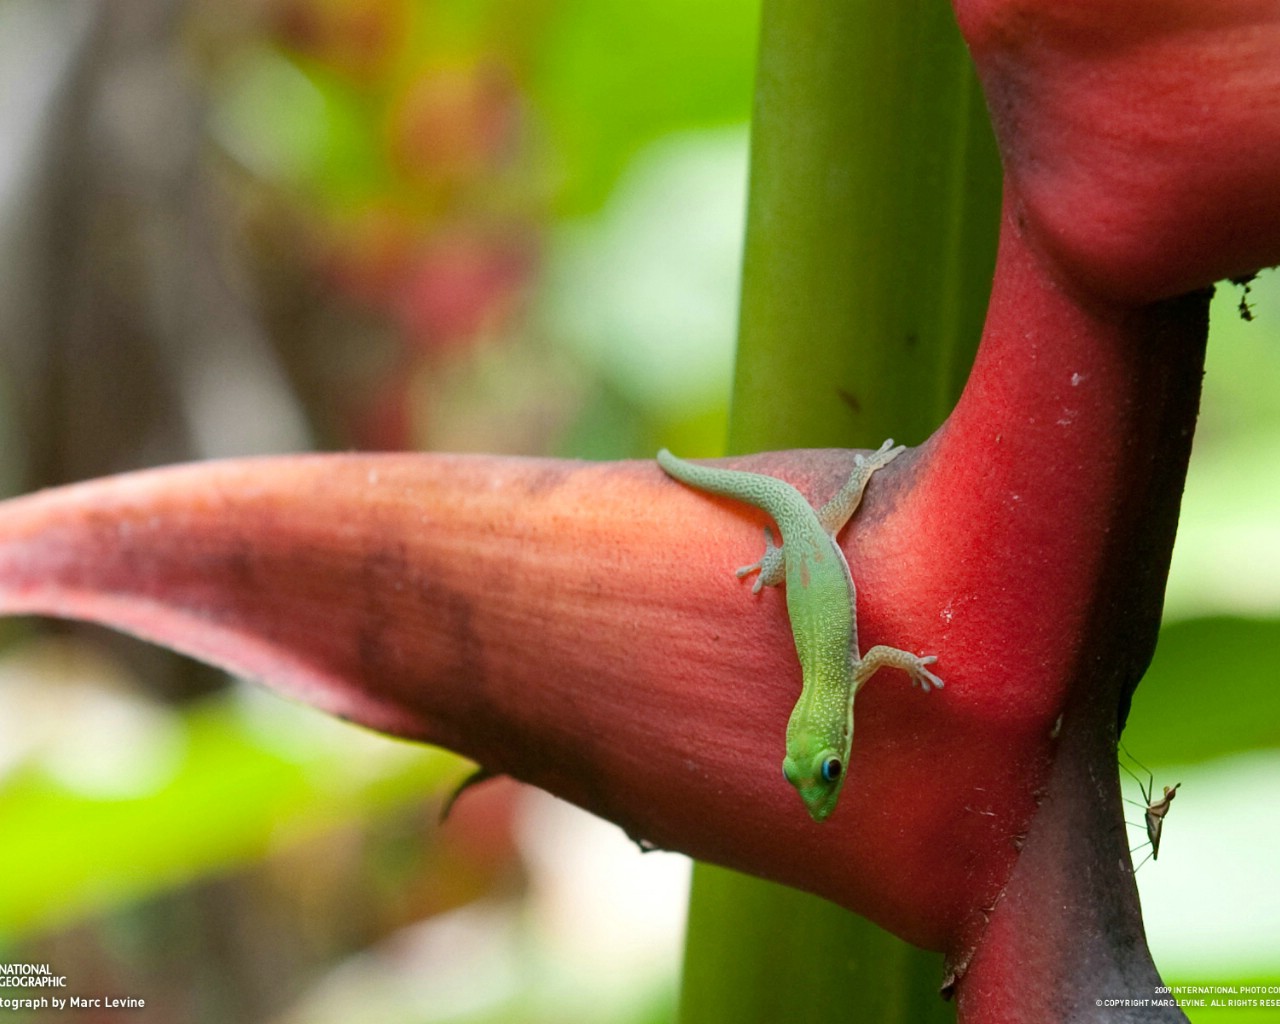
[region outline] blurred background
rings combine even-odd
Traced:
[[[756,5],[720,0],[118,0],[0,0],[0,489],[5,495],[170,461],[314,449],[457,450],[610,458],[649,457],[661,442],[690,455],[718,453],[725,435],[746,182]],[[689,865],[674,854],[642,854],[618,831],[546,796],[500,780],[467,793],[441,827],[442,802],[470,769],[453,756],[370,735],[163,651],[88,626],[0,620],[0,963],[49,963],[74,992],[146,998],[134,1021],[255,1024],[559,1022],[656,1024],[672,1020]],[[1267,803],[1280,774],[1275,655],[1280,642],[1280,281],[1271,273],[1216,297],[1206,394],[1157,662],[1136,698],[1126,745],[1162,785],[1183,784],[1166,822],[1160,857],[1139,872],[1152,949],[1169,983],[1280,984],[1280,887],[1266,864],[1280,820]]]

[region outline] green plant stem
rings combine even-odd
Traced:
[[[812,446],[874,446],[890,434],[904,443],[922,442],[949,412],[966,378],[980,333],[992,275],[1000,204],[998,158],[979,88],[950,12],[944,5],[920,0],[873,0],[856,4],[830,4],[804,0],[766,0],[762,16],[760,56],[752,141],[750,190],[737,366],[730,436],[730,451]]]
[[[776,1022],[802,1019],[926,1024],[954,1020],[954,1013],[938,996],[943,970],[940,956],[919,950],[836,905],[798,891],[710,865],[697,864],[688,928],[689,938],[681,1000],[681,1024],[720,1022]]]
[[[920,0],[870,0],[856,5],[805,0],[764,0],[752,143],[751,180],[737,367],[730,433],[730,451],[809,446],[876,447],[886,436],[918,444],[944,419],[964,383],[980,333],[994,261],[999,205],[999,162],[976,80],[947,6]],[[804,1006],[804,1018],[925,1022],[953,1017],[935,993],[941,980],[940,958],[918,951],[856,916],[808,895],[700,864],[695,869],[681,1006],[682,1024],[776,1022]]]

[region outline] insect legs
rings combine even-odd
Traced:
[[[1172,787],[1163,786],[1163,795],[1159,800],[1154,799],[1154,777],[1150,770],[1121,744],[1121,749],[1135,764],[1146,772],[1147,778],[1145,782],[1121,761],[1119,766],[1138,783],[1144,803],[1140,804],[1131,800],[1127,802],[1143,807],[1145,828],[1148,839],[1147,844],[1141,844],[1130,851],[1132,853],[1146,845],[1150,845],[1152,851],[1134,868],[1135,872],[1145,864],[1147,860],[1157,860],[1162,836],[1163,823],[1181,783],[1176,784]]]

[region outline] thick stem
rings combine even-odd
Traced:
[[[927,0],[876,0],[855,4],[800,0],[768,0],[763,4],[761,51],[752,128],[751,177],[730,449],[737,451],[828,445],[878,445],[887,435],[912,445],[927,437],[950,411],[966,377],[981,328],[993,261],[999,200],[999,162],[977,81],[949,11]]]
[[[917,519],[897,575],[906,582],[932,572],[949,598],[946,649],[965,653],[982,685],[977,701],[1010,732],[1004,739],[1019,751],[1038,807],[1024,836],[1007,837],[1022,850],[1007,884],[952,953],[962,1021],[1119,1020],[1116,1007],[1097,1008],[1095,999],[1153,996],[1158,979],[1147,952],[1127,849],[1115,765],[1115,733],[1154,646],[1197,407],[1207,326],[1207,292],[1135,310],[1093,303],[1061,283],[1028,242],[1008,202],[988,326],[969,386],[951,419],[923,450],[912,513]],[[1180,1011],[1147,1009],[1140,1019],[1182,1019]],[[946,514],[947,508],[964,509],[964,519]]]

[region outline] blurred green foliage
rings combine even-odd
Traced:
[[[276,238],[263,257],[298,264],[302,276],[332,285],[320,300],[335,313],[283,348],[295,379],[314,382],[321,393],[303,395],[328,445],[576,453],[603,458],[646,453],[674,429],[698,451],[723,437],[745,185],[745,126],[750,107],[757,11],[754,6],[709,0],[691,4],[552,3],[311,0],[270,0],[256,32],[222,13],[196,35],[209,89],[212,137],[239,170],[253,233]],[[344,306],[364,312],[335,349],[334,326],[344,324]],[[392,328],[382,341],[371,326]]]
[[[731,0],[697,0],[680,4],[668,0],[631,4],[577,0],[559,5],[532,79],[532,92],[545,111],[561,172],[558,209],[571,216],[600,208],[631,159],[647,144],[666,135],[745,122],[750,113],[759,5]]]
[[[87,793],[33,764],[10,775],[0,793],[0,818],[8,835],[22,838],[0,845],[0,876],[17,883],[0,887],[0,944],[24,934],[46,929],[212,872],[222,872],[285,846],[299,843],[334,825],[376,815],[456,779],[466,762],[442,751],[393,742],[319,718],[285,740],[272,730],[285,722],[263,723],[236,702],[216,697],[204,706],[166,716],[165,741],[176,749],[175,761],[138,795],[118,796]]]
[[[1242,709],[1275,709],[1278,703],[1275,670],[1269,666],[1280,646],[1280,619],[1257,620],[1215,616],[1168,623],[1162,630],[1154,660],[1135,697],[1130,726],[1125,733],[1126,743],[1180,763],[1203,761],[1247,751],[1280,748],[1280,716],[1266,713],[1242,713]]]

